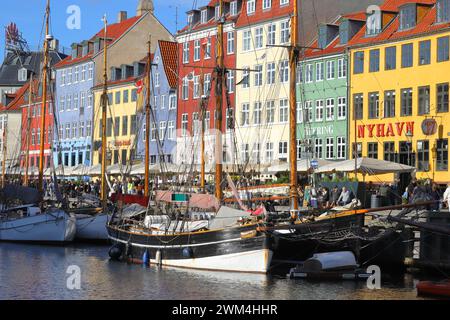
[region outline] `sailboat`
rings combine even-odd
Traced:
[[[43,186],[44,162],[44,149],[45,135],[42,133],[40,141],[39,176],[38,185],[38,189],[8,185],[3,188],[1,192],[3,202],[0,209],[0,241],[27,242],[44,242],[61,243],[73,241],[76,230],[75,218],[61,209],[51,205],[47,205],[43,202],[44,190]],[[47,0],[45,19],[46,23],[44,47],[44,58],[42,70],[42,95],[41,118],[41,132],[45,132],[45,120],[46,116],[49,68],[49,43],[53,38],[49,33],[50,5],[50,0]],[[30,93],[29,97],[31,106],[31,91],[33,86],[30,82]]]
[[[271,239],[267,233],[259,231],[259,226],[264,222],[249,212],[232,208],[222,205],[223,192],[221,188],[222,174],[222,164],[217,160],[215,174],[215,196],[217,203],[214,209],[209,212],[194,212],[189,205],[189,200],[192,195],[185,193],[174,193],[171,198],[175,204],[171,207],[153,208],[151,215],[147,210],[143,221],[123,219],[114,216],[108,225],[108,235],[114,244],[111,248],[109,254],[114,259],[161,266],[220,271],[260,273],[268,273],[273,253],[271,246]],[[216,155],[221,154],[222,150],[222,127],[223,85],[225,73],[223,50],[224,42],[223,19],[218,19],[217,36],[216,97],[216,119],[215,123],[216,135]],[[219,1],[219,16],[223,16],[224,8],[224,0]]]

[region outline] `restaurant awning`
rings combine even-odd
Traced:
[[[396,173],[413,172],[417,168],[407,165],[376,159],[363,157],[363,158],[352,159],[338,162],[334,162],[324,166],[320,167],[314,172],[319,173],[346,172],[354,172],[356,167],[357,172],[363,174],[372,175],[390,173]]]

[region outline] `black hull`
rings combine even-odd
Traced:
[[[272,255],[272,249],[271,238],[264,233],[256,231],[257,225],[250,225],[219,230],[177,234],[158,235],[146,233],[145,230],[134,232],[110,225],[108,231],[110,239],[121,253],[120,260],[136,263],[144,263],[148,262],[159,265],[185,268],[211,270],[266,273],[268,272]]]

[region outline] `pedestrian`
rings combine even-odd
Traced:
[[[443,202],[446,203],[449,210],[450,212],[450,182],[449,184],[448,182],[447,187],[444,193],[443,198]]]
[[[344,186],[343,188],[342,186],[342,191],[338,199],[338,205],[343,206],[344,206],[350,203],[352,199],[352,194],[350,190],[349,190]]]

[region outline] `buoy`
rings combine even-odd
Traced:
[[[182,251],[182,253],[183,257],[188,258],[192,258],[193,256],[193,252],[192,248],[184,248]]]
[[[149,266],[150,262],[150,255],[148,251],[148,249],[146,249],[144,253],[142,259],[144,267],[145,266]]]
[[[120,258],[122,254],[122,249],[119,244],[115,244],[110,248],[109,253],[110,258],[114,260],[120,260]]]
[[[158,264],[159,267],[161,267],[162,261],[162,254],[160,250],[159,249],[156,253],[155,259],[157,264]]]

